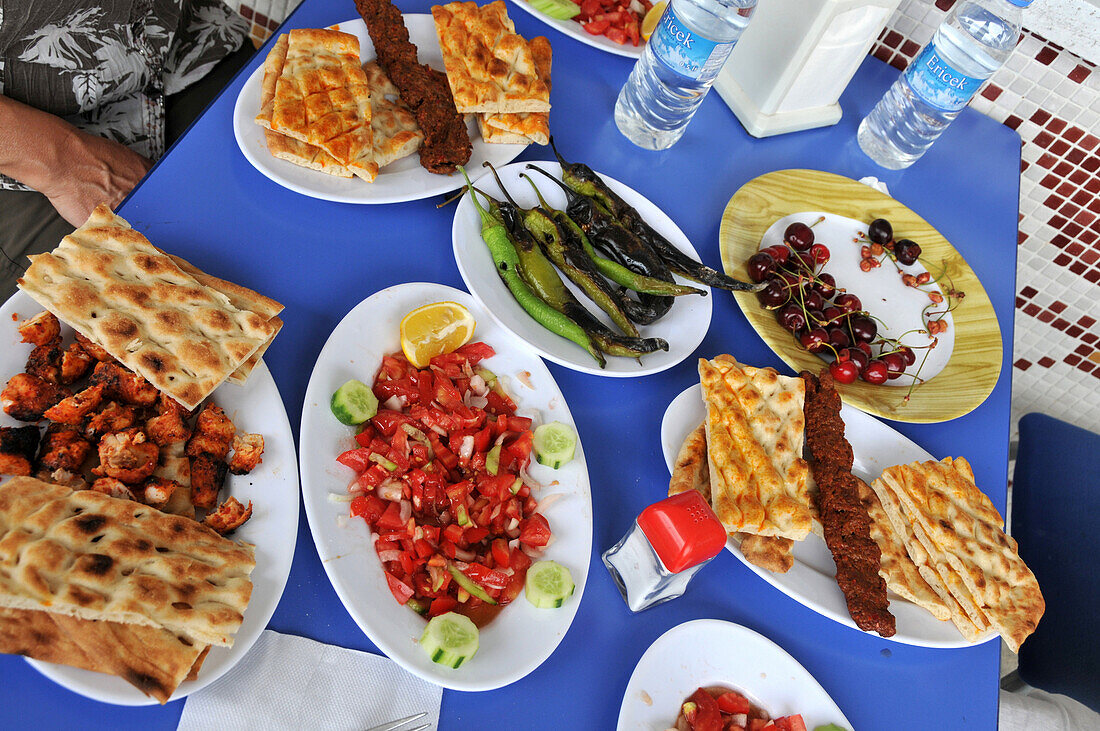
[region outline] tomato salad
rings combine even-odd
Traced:
[[[523,591],[528,566],[551,541],[551,530],[525,477],[533,449],[532,419],[516,415],[517,407],[492,373],[478,365],[495,353],[486,343],[473,342],[431,359],[427,368],[417,369],[400,353],[385,356],[371,388],[381,405],[376,414],[362,425],[355,439],[359,447],[343,452],[336,460],[356,472],[350,514],[364,519],[376,535],[375,547],[394,599],[423,615],[433,618],[451,611],[467,616],[481,627]]]
[[[793,715],[771,719],[765,711],[751,703],[745,696],[730,688],[721,686],[699,687],[682,705],[674,729],[678,731],[808,731],[801,715]]]
[[[640,46],[644,42],[641,36],[640,26],[643,19],[654,3],[648,0],[576,0],[576,4],[580,6],[580,13],[573,18],[580,23],[585,31],[593,35],[602,35],[620,45]]]

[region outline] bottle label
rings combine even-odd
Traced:
[[[688,29],[675,12],[674,4],[670,3],[666,8],[657,26],[648,42],[656,57],[672,70],[685,77],[699,80],[712,57],[719,56],[716,60],[724,61],[732,47],[733,43],[720,43],[707,39]]]
[[[964,108],[983,82],[983,79],[969,76],[956,69],[946,62],[936,47],[934,42],[930,42],[918,55],[905,71],[906,79],[916,94],[929,104],[945,112],[956,112]]]

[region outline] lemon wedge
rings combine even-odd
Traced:
[[[668,0],[658,0],[645,15],[642,22],[640,30],[641,37],[645,40],[649,39],[656,27],[668,3]]]
[[[472,337],[477,324],[467,308],[457,302],[445,301],[425,305],[408,313],[400,322],[400,335],[402,351],[415,368],[425,368],[431,359],[438,355],[451,352],[468,342]]]

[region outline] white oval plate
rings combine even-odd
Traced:
[[[910,388],[918,373],[923,382],[930,380],[945,368],[953,352],[956,328],[950,311],[944,318],[948,325],[947,331],[937,336],[935,348],[927,347],[934,339],[918,331],[924,327],[921,312],[932,303],[925,292],[905,285],[898,271],[888,258],[882,265],[867,272],[860,271],[861,244],[852,242],[858,232],[866,233],[867,225],[854,219],[830,213],[813,211],[797,213],[778,219],[764,232],[759,249],[783,243],[783,231],[795,221],[813,225],[815,240],[829,247],[831,257],[822,270],[833,275],[839,287],[856,295],[877,320],[880,335],[895,338],[914,349],[917,360],[907,367],[904,376],[886,381],[885,386]],[[917,276],[927,270],[919,261],[911,265],[902,267],[903,272]],[[938,282],[933,282],[925,289],[943,294]],[[942,311],[947,303],[936,306],[935,311]]]
[[[636,47],[628,45],[621,45],[614,42],[602,35],[596,36],[585,31],[580,23],[573,20],[561,20],[552,18],[537,10],[524,0],[513,0],[513,4],[541,21],[578,41],[595,48],[617,55],[635,59],[639,59],[644,49],[644,44]]]
[[[638,329],[643,337],[662,337],[669,343],[670,351],[650,353],[641,357],[641,363],[631,358],[609,356],[603,370],[584,349],[542,327],[520,307],[496,272],[491,255],[482,238],[478,213],[466,193],[456,209],[452,231],[454,254],[459,271],[469,291],[500,325],[523,340],[545,358],[571,369],[586,373],[614,377],[634,377],[652,374],[671,368],[689,356],[704,338],[711,322],[713,292],[708,287],[676,276],[675,281],[704,289],[708,294],[679,296],[670,310],[656,322]],[[645,198],[622,183],[601,174],[604,181],[640,213],[644,219],[677,247],[695,259],[699,258],[689,240],[670,218]],[[538,200],[529,183],[520,176],[528,163],[520,162],[498,169],[502,182],[519,205],[525,207],[537,206]],[[534,170],[529,172],[548,204],[556,209],[565,209],[566,195],[559,187]],[[563,280],[589,312],[614,329],[610,319],[563,275]],[[478,180],[478,189],[495,198],[503,199],[500,188],[490,174]],[[541,161],[533,163],[560,180],[561,167],[557,162]]]
[[[244,503],[253,502],[253,516],[231,537],[256,545],[256,566],[252,574],[253,592],[232,648],[212,647],[195,681],[184,681],[169,700],[181,699],[218,679],[242,659],[268,623],[280,599],[290,571],[296,541],[299,510],[297,465],[291,429],[279,391],[265,363],[260,361],[245,385],[224,384],[215,391],[212,399],[225,410],[239,430],[263,434],[265,443],[263,461],[252,473],[242,476],[227,475],[221,498],[232,496]],[[32,666],[59,685],[94,700],[120,705],[151,705],[157,702],[119,677],[28,659]],[[23,369],[32,345],[21,343],[13,317],[16,313],[20,322],[44,309],[23,292],[17,292],[0,309],[0,344],[0,378],[3,382]],[[0,426],[26,425],[0,412]],[[62,334],[71,337],[71,330],[63,325]]]
[[[560,421],[576,428],[564,398],[544,364],[516,339],[493,322],[466,292],[433,283],[408,283],[377,292],[356,306],[337,326],[321,351],[307,387],[301,427],[303,501],[318,553],[333,586],[350,615],[378,648],[407,670],[432,683],[455,690],[480,691],[501,687],[524,677],[550,656],[570,627],[582,597],[587,578],[592,542],[592,509],[587,467],[579,436],[575,458],[557,471],[532,463],[531,476],[544,486],[537,498],[561,492],[564,496],[544,511],[555,537],[544,556],[568,567],[577,586],[574,595],[558,610],[537,609],[524,598],[517,599],[481,630],[479,652],[457,670],[433,663],[418,643],[426,622],[411,610],[396,603],[389,590],[366,523],[348,516],[348,504],[329,501],[329,493],[344,494],[354,474],[336,462],[337,455],[354,445],[352,428],[339,423],[330,413],[329,398],[338,387],[353,377],[371,384],[384,354],[400,351],[399,322],[411,309],[437,301],[456,301],[471,309],[477,323],[474,339],[491,345],[497,354],[485,362],[487,368],[506,379],[506,387],[523,413],[537,409],[543,422]],[[524,386],[516,375],[528,372],[531,388]]]
[[[859,631],[848,613],[844,597],[835,581],[835,565],[828,547],[818,536],[810,535],[805,540],[795,542],[793,551],[794,565],[784,574],[770,572],[747,561],[732,536],[727,542],[727,549],[760,577],[796,601],[826,617]],[[840,412],[845,424],[845,436],[851,444],[854,455],[853,474],[869,484],[890,466],[936,459],[931,454],[885,424],[845,403]],[[942,648],[967,647],[985,642],[998,636],[993,633],[973,643],[966,640],[950,621],[939,621],[926,610],[890,592],[890,611],[896,618],[896,635],[884,639],[905,644]],[[671,471],[683,440],[705,417],[701,388],[697,383],[679,394],[669,405],[662,420],[661,441],[666,464]]]
[[[808,729],[831,723],[850,729],[852,725],[822,687],[804,667],[781,647],[757,632],[733,623],[712,619],[700,619],[681,624],[667,631],[648,648],[639,661],[628,683],[620,709],[617,731],[663,731],[673,727],[682,703],[698,688],[713,685],[729,686],[766,711],[773,718],[800,713]]]
[[[263,128],[253,121],[259,111],[263,66],[254,71],[242,88],[236,102],[233,117],[234,135],[243,154],[258,171],[281,186],[310,197],[331,201],[364,204],[380,204],[416,200],[458,189],[464,184],[461,174],[440,175],[429,172],[420,165],[419,155],[415,153],[383,167],[372,184],[358,178],[345,179],[296,165],[272,156],[267,148]],[[481,137],[472,115],[467,123],[473,148],[471,158],[464,167],[473,175],[480,176],[484,170],[481,163],[487,160],[498,166],[510,162],[525,149],[526,145],[488,144]],[[440,70],[444,68],[432,16],[427,14],[407,14],[403,16],[411,41],[418,47],[418,60]],[[364,62],[375,59],[374,49],[363,19],[354,19],[329,27],[358,36],[360,43],[360,56]]]

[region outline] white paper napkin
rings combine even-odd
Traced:
[[[358,731],[424,711],[429,714],[414,725],[430,722],[433,730],[438,723],[442,689],[415,677],[387,658],[325,644],[304,638],[265,630],[243,660],[216,682],[188,697],[178,727],[180,731],[218,731],[325,728]]]

